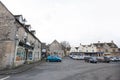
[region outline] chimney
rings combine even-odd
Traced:
[[[80,45],[82,45],[81,42]]]
[[[111,39],[111,43],[114,43],[113,39],[112,41]]]
[[[97,42],[100,43],[100,41]]]
[[[31,30],[31,33],[35,35],[36,33],[36,31],[35,30]]]
[[[25,25],[25,26],[29,31],[31,29],[31,25]]]

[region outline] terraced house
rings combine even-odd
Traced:
[[[70,52],[72,53],[79,54],[85,56],[85,55],[90,56],[120,56],[120,52],[118,47],[113,41],[109,42],[105,42],[101,43],[99,40],[97,43],[93,43],[89,45],[84,45],[80,44],[80,46],[76,47],[72,47]]]
[[[0,69],[9,68],[17,67],[18,66],[26,63],[33,62],[37,61],[41,59],[41,42],[35,35],[35,30],[31,30],[31,26],[25,24],[25,20],[22,15],[13,15],[5,6],[1,1],[0,3]]]

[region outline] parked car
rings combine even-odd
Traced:
[[[120,61],[120,57],[116,57],[118,58],[118,61]]]
[[[73,54],[72,59],[78,60],[79,58],[79,56],[78,55],[74,55]]]
[[[112,62],[116,62],[120,61],[120,58],[118,57],[111,57],[110,60]]]
[[[56,55],[51,55],[47,57],[46,61],[51,62],[61,62],[62,60],[62,58]]]
[[[70,54],[69,57],[72,58],[73,56],[73,54]]]
[[[85,56],[84,59],[85,62],[89,62],[90,56]]]
[[[95,57],[90,57],[89,60],[90,63],[97,63],[97,58]]]
[[[97,57],[98,62],[104,62],[104,57]]]
[[[78,55],[73,55],[72,58],[78,60],[83,60],[84,58],[84,56]]]
[[[104,58],[104,62],[109,63],[110,61],[110,57],[105,56]]]
[[[81,60],[85,60],[84,59],[85,56],[79,56],[80,61]]]
[[[103,57],[97,57],[98,62],[100,62],[109,63],[110,61],[110,57],[105,56]]]
[[[98,62],[100,62],[109,63],[110,61],[110,57],[105,56],[103,57],[97,57]]]

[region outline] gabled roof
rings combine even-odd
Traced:
[[[118,48],[118,46],[114,43],[107,43],[107,45],[108,45],[112,48]]]
[[[54,40],[50,45],[54,43],[61,44],[56,40]]]
[[[14,15],[15,17],[19,17],[23,15]]]
[[[118,48],[118,47],[115,43],[111,42],[109,43],[93,43],[93,45],[95,45],[97,47],[102,47],[107,44],[110,48]]]
[[[104,43],[93,43],[93,45],[95,45],[97,47],[102,47],[106,44]]]
[[[49,43],[49,47],[53,44],[57,44],[61,47],[63,46],[56,40],[54,40],[50,45]]]
[[[8,9],[0,0],[0,3],[11,15],[14,16]]]
[[[19,21],[16,17],[19,17],[23,15],[13,15],[4,4],[0,1],[0,4],[11,14],[14,18],[16,22],[17,22],[28,32],[41,43],[41,41],[34,35],[25,27],[24,28],[25,24],[23,24],[20,22]]]

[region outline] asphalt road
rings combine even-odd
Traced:
[[[120,80],[120,63],[100,63],[96,64],[86,63],[83,61],[77,60],[73,60],[69,58],[64,58],[62,62],[46,62],[39,65],[33,68],[32,69],[22,73],[11,75],[4,75],[0,76],[0,80]]]

